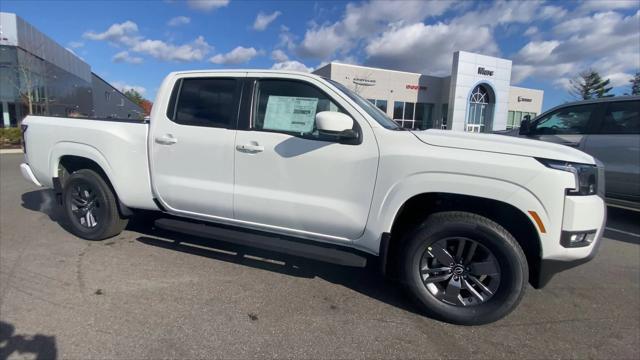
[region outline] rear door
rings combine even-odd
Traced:
[[[538,119],[535,124],[529,136],[539,140],[551,142],[573,147],[579,149],[583,149],[586,135],[592,131],[594,118],[595,120],[600,107],[600,104],[585,104],[581,105],[569,106],[561,108]]]
[[[180,79],[175,83],[167,111],[161,118],[154,118],[151,128],[151,158],[152,184],[160,202],[172,213],[187,215],[201,215],[220,218],[233,218],[234,141],[235,137],[243,73],[230,73],[223,76],[213,77],[190,76]]]
[[[584,151],[603,162],[605,166],[605,184],[607,196],[620,199],[635,201],[640,201],[640,100],[632,101],[616,101],[605,103],[604,116],[598,119],[596,131],[587,137],[585,144]]]

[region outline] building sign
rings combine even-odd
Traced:
[[[478,74],[483,75],[489,76],[493,76],[494,72],[495,71],[488,70],[483,67],[478,67]]]
[[[532,99],[531,98],[527,98],[519,96],[517,98],[518,103],[519,102],[532,102]]]
[[[427,88],[426,86],[410,84],[407,84],[406,87],[406,89],[412,90],[425,91],[427,90]]]
[[[352,80],[354,84],[364,86],[372,86],[376,85],[376,80],[371,79],[359,78],[355,78]]]

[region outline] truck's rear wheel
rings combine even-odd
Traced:
[[[127,219],[122,218],[118,211],[116,198],[112,190],[102,177],[94,171],[89,169],[82,169],[73,173],[66,179],[63,190],[63,202],[64,210],[71,232],[78,237],[90,240],[102,240],[119,234],[127,225]]]
[[[410,292],[429,315],[448,322],[467,325],[483,324],[495,321],[507,315],[517,306],[523,295],[527,283],[528,269],[525,255],[512,235],[496,223],[486,218],[475,214],[463,212],[443,212],[432,215],[408,235],[403,260],[403,279]]]

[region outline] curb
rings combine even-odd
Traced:
[[[23,150],[21,149],[0,149],[0,155],[9,154],[22,154],[23,152]]]

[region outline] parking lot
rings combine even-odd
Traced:
[[[494,324],[478,327],[453,326],[424,317],[403,295],[401,288],[379,277],[373,262],[366,269],[355,269],[296,259],[227,244],[153,230],[148,219],[133,221],[121,236],[101,242],[89,242],[72,236],[58,223],[60,216],[49,191],[39,189],[23,180],[18,169],[22,155],[0,155],[0,357],[121,358],[390,358],[640,358],[640,221],[635,213],[610,208],[608,227],[600,252],[592,262],[560,274],[543,291],[529,288],[521,304],[512,315]]]

